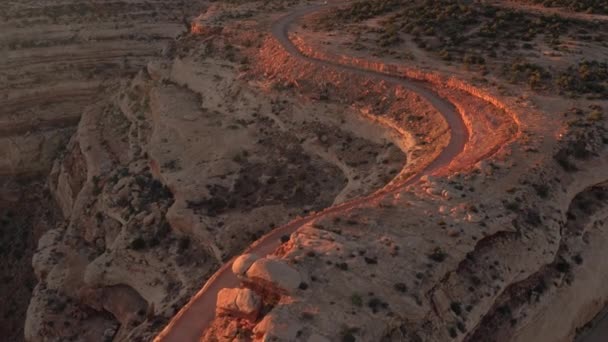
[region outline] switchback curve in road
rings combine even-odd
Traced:
[[[442,114],[450,129],[450,139],[448,144],[437,157],[419,173],[395,186],[381,189],[370,195],[358,198],[329,208],[306,217],[297,219],[283,226],[273,230],[252,244],[244,253],[254,253],[260,256],[264,256],[270,254],[280,246],[280,237],[290,234],[303,225],[326,215],[345,211],[358,207],[392,193],[400,191],[405,187],[419,181],[422,176],[429,175],[442,168],[449,165],[451,161],[463,151],[465,144],[468,140],[468,133],[466,125],[454,105],[430,89],[421,82],[364,69],[315,58],[304,55],[291,41],[288,34],[291,24],[306,15],[338,5],[338,3],[329,5],[314,4],[298,8],[281,18],[272,25],[272,33],[274,37],[289,54],[299,59],[333,68],[343,72],[347,72],[396,84],[412,91],[426,99]],[[234,258],[222,266],[207,282],[204,286],[178,313],[155,339],[154,342],[181,342],[198,341],[215,316],[215,308],[217,296],[220,290],[224,288],[238,287],[240,283],[239,279],[230,271]]]

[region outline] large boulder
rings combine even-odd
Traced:
[[[298,271],[281,261],[273,259],[262,258],[255,261],[249,268],[246,273],[247,277],[253,280],[262,280],[271,283],[281,289],[289,292],[298,288],[302,280]]]
[[[226,288],[221,290],[218,294],[216,308],[218,316],[223,315],[228,315],[255,319],[261,307],[262,302],[261,297],[251,290],[246,288],[242,289],[236,288]]]
[[[232,272],[238,276],[242,276],[246,274],[246,273],[254,262],[260,258],[257,255],[253,254],[244,254],[235,259],[235,260],[232,265]]]

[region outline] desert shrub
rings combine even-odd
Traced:
[[[341,334],[341,342],[354,342],[356,341],[356,337],[354,335],[358,330],[358,328],[350,328],[346,327],[342,329]]]
[[[563,260],[561,260],[555,264],[555,267],[557,271],[561,273],[565,273],[569,271],[570,269],[570,265],[567,261]]]
[[[367,304],[370,309],[371,309],[373,313],[377,313],[380,309],[389,307],[388,306],[388,304],[384,302],[380,299],[375,297],[372,297],[368,302]]]
[[[501,306],[500,306],[496,309],[497,311],[501,316],[510,317],[512,316],[512,312],[510,307],[506,304]]]
[[[551,78],[551,74],[541,66],[523,61],[519,61],[509,66],[505,65],[503,68],[503,74],[511,83],[521,83],[525,82],[533,89],[540,89],[545,81]]]
[[[399,32],[397,26],[393,25],[389,25],[384,28],[384,30],[379,39],[379,45],[385,47],[389,46],[394,45],[401,41],[401,40],[399,36]]]
[[[447,257],[447,254],[438,247],[434,249],[431,254],[428,255],[428,257],[432,260],[436,262],[440,262],[444,261]]]
[[[470,55],[468,54],[464,56],[463,61],[465,64],[474,65],[481,65],[485,64],[485,60],[483,57],[475,55]]]
[[[459,302],[453,302],[450,304],[450,308],[456,315],[460,316],[462,314],[462,310],[461,305]]]
[[[544,199],[548,197],[549,193],[549,189],[548,185],[544,184],[534,184],[533,187],[535,190],[538,196]]]
[[[347,264],[344,262],[340,263],[336,263],[336,267],[340,269],[341,270],[345,271],[348,270],[348,264]]]
[[[533,226],[537,227],[542,224],[542,220],[540,215],[536,209],[528,208],[526,208],[523,212],[523,217],[525,222]]]
[[[452,59],[452,57],[450,53],[446,49],[442,49],[439,53],[439,57],[444,60],[447,61],[451,61]]]
[[[100,195],[102,191],[102,187],[100,183],[101,181],[100,177],[96,175],[92,177],[93,185],[93,193],[95,196]]]
[[[509,201],[505,203],[504,204],[505,208],[511,211],[518,211],[520,208],[520,203],[517,201]]]
[[[603,114],[601,111],[597,110],[594,110],[590,112],[588,116],[588,120],[592,122],[598,122],[602,120],[603,120]]]
[[[185,236],[179,239],[178,246],[178,250],[180,251],[184,251],[189,248],[191,242],[189,237]]]
[[[362,297],[358,294],[354,294],[352,295],[351,296],[351,302],[354,306],[361,307],[362,307],[363,303]]]
[[[407,285],[404,283],[399,282],[394,284],[394,288],[396,291],[404,293],[407,292]]]
[[[145,248],[146,247],[146,243],[144,239],[140,237],[133,239],[130,244],[129,247],[134,250],[141,250]]]

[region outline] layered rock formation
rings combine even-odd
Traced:
[[[90,2],[86,1],[48,2],[23,1],[19,2],[5,2],[0,5],[0,48],[3,54],[0,64],[0,127],[0,154],[1,158],[0,175],[15,174],[29,174],[47,170],[57,151],[63,148],[78,121],[84,107],[106,96],[110,92],[118,77],[131,75],[145,64],[148,59],[159,54],[167,42],[172,40],[187,29],[188,18],[201,11],[201,2],[172,1],[104,1]]]

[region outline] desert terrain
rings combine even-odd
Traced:
[[[2,227],[2,335],[20,341],[596,341],[605,329],[608,269],[603,252],[608,242],[608,136],[605,111],[608,106],[608,5],[603,1],[410,1],[392,0],[341,2],[256,1],[234,0],[207,2],[8,2],[3,5],[0,110],[0,216]]]

